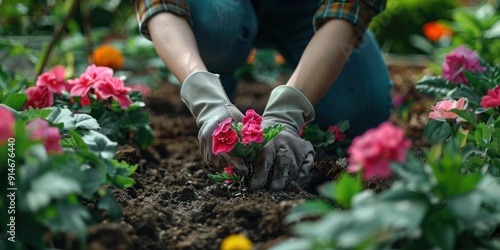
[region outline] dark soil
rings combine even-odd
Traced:
[[[244,234],[252,240],[256,249],[264,249],[288,237],[288,227],[283,222],[283,218],[293,207],[307,199],[319,199],[315,191],[318,186],[326,182],[335,180],[343,168],[334,157],[318,152],[313,170],[311,183],[303,190],[297,189],[279,192],[259,191],[250,191],[241,186],[229,189],[227,185],[209,180],[206,175],[214,172],[207,168],[198,150],[197,128],[194,119],[180,99],[178,86],[166,83],[147,99],[147,106],[150,110],[152,127],[157,135],[154,144],[146,149],[140,149],[127,145],[119,148],[117,157],[132,164],[139,164],[139,168],[133,176],[136,181],[134,186],[125,190],[117,189],[113,191],[123,209],[123,218],[116,222],[103,222],[90,228],[88,236],[89,249],[218,249],[223,238],[231,234]],[[414,144],[413,150],[420,153],[427,145],[421,138],[421,133],[428,111],[425,103],[421,104],[424,99],[415,92],[413,87],[423,69],[417,68],[400,67],[390,69],[395,86],[393,92],[405,94],[418,101],[410,110],[409,120],[403,120],[395,114],[391,119],[395,123],[404,127]],[[252,108],[261,114],[273,85],[261,83],[241,82],[235,103],[242,111]],[[368,182],[365,187],[380,191],[391,185],[391,180]]]

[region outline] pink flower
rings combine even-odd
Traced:
[[[384,178],[391,175],[390,164],[392,162],[404,162],[406,159],[406,151],[411,145],[410,141],[404,138],[404,131],[400,128],[393,125],[389,122],[384,122],[379,127],[368,130],[362,135],[355,138],[348,150],[350,157],[348,160],[349,164],[347,171],[352,172],[356,172],[364,169],[363,178],[366,180],[378,177]]]
[[[25,105],[24,109],[31,107],[36,109],[37,108],[39,109],[52,106],[53,104],[53,95],[46,86],[35,86],[33,87],[29,87],[25,92],[28,97],[28,100]]]
[[[256,124],[260,125],[262,122],[262,117],[258,114],[252,109],[248,109],[250,110],[247,110],[245,115],[242,119],[242,123],[243,125],[250,124]]]
[[[429,114],[429,118],[441,121],[445,121],[445,119],[453,119],[458,117],[459,116],[455,113],[450,111],[450,110],[455,109],[464,110],[465,108],[465,98],[461,97],[458,101],[450,100],[445,100],[437,102],[435,106],[434,106],[430,108],[434,111],[430,113]]]
[[[233,175],[234,173],[233,167],[231,166],[227,166],[229,167],[224,168],[224,172],[225,172],[229,175]]]
[[[63,153],[63,149],[60,144],[60,138],[59,129],[54,127],[50,127],[48,122],[42,119],[38,118],[30,122],[26,127],[31,132],[30,137],[31,140],[36,140],[36,141],[40,140],[44,142],[44,145],[48,153],[55,153],[59,154]]]
[[[0,123],[0,145],[1,145],[10,138],[14,137],[14,124],[15,120],[14,116],[7,108],[1,107],[0,108],[0,116],[2,120]]]
[[[125,87],[123,82],[120,78],[114,77],[116,78],[107,78],[100,81],[96,84],[95,89],[96,94],[101,98],[106,99],[112,98],[117,101],[120,105],[122,109],[128,108],[132,102],[128,96],[129,91],[130,92],[131,88]]]
[[[484,72],[487,68],[480,66],[480,59],[476,52],[476,51],[468,49],[463,45],[456,48],[447,55],[445,57],[442,66],[443,77],[453,83],[467,83],[468,81],[466,77],[462,71],[466,70],[473,73],[477,71]]]
[[[328,129],[328,131],[334,133],[335,137],[335,140],[339,142],[343,141],[346,137],[346,134],[341,131],[337,126],[330,126]]]
[[[58,94],[61,94],[63,90],[67,91],[68,82],[65,79],[65,71],[64,67],[60,66],[56,68],[55,68],[48,72],[46,72],[38,76],[36,84],[38,86],[43,86],[47,87],[50,92]]]
[[[488,91],[487,95],[483,96],[480,104],[482,108],[487,108],[500,107],[500,84],[499,84],[492,90],[488,90]]]
[[[69,93],[73,96],[82,96],[87,95],[91,88],[96,86],[95,85],[103,80],[108,78],[112,78],[113,74],[113,70],[111,68],[107,67],[95,66],[94,64],[87,67],[86,71],[78,78],[73,80],[68,80],[69,84],[74,85]]]
[[[212,135],[212,152],[216,155],[222,152],[225,153],[230,152],[234,147],[238,141],[238,133],[231,129],[231,119],[229,116],[225,121],[218,123],[219,127],[215,129]]]
[[[244,125],[243,126],[241,130],[242,138],[242,142],[246,144],[247,144],[251,142],[261,143],[263,140],[264,133],[263,129],[259,124],[249,123]]]
[[[234,173],[232,166],[227,166],[229,167],[224,168],[224,172],[228,174],[229,175],[233,175]],[[233,182],[233,180],[225,180],[224,182],[227,184],[229,184]]]
[[[149,87],[145,85],[141,84],[134,84],[136,85],[132,85],[129,87],[133,90],[136,90],[141,92],[143,97],[147,97],[150,96],[151,91]]]

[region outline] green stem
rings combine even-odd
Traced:
[[[41,55],[39,63],[37,64],[36,73],[38,75],[40,75],[43,71],[47,64],[51,53],[57,43],[61,38],[65,28],[76,10],[80,1],[81,0],[73,0],[71,7],[69,11],[58,28],[55,31],[49,44],[47,48]]]

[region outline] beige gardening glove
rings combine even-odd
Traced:
[[[307,98],[298,90],[289,86],[284,85],[276,88],[272,91],[267,105],[263,115],[262,127],[266,127],[278,123],[284,124],[286,127],[275,137],[265,145],[263,151],[257,154],[254,164],[254,170],[250,182],[250,187],[254,189],[267,188],[273,191],[283,190],[291,183],[303,184],[307,179],[310,170],[314,162],[314,149],[311,143],[300,138],[299,135],[302,125],[314,119],[315,115],[314,108]]]
[[[181,86],[181,97],[183,101],[187,106],[196,119],[197,126],[200,127],[198,137],[200,144],[200,152],[207,165],[216,171],[221,171],[225,167],[232,165],[235,170],[240,174],[244,176],[248,175],[248,168],[243,164],[243,159],[223,153],[216,155],[212,154],[212,132],[218,127],[218,123],[223,121],[229,117],[233,118],[233,121],[240,122],[244,115],[231,103],[222,86],[218,75],[203,71],[198,71],[189,75]]]

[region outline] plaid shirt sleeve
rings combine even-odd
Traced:
[[[328,20],[337,18],[347,20],[355,25],[356,45],[357,46],[361,43],[363,36],[373,17],[382,12],[385,8],[386,4],[386,0],[320,0],[321,4],[314,17],[314,28],[316,30]]]
[[[159,13],[164,12],[170,12],[183,17],[191,24],[191,17],[188,4],[186,0],[129,0],[134,5],[139,25],[139,30],[147,39],[151,40],[148,28],[148,23],[151,17]]]

